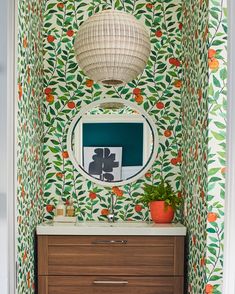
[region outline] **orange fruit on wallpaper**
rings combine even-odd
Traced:
[[[28,271],[27,284],[28,288],[30,288],[31,287],[30,274]]]
[[[181,24],[180,22],[178,26],[179,30],[182,30],[183,26],[182,22]]]
[[[200,87],[198,90],[198,101],[199,105],[200,105],[202,98],[203,92],[202,94],[202,90]]]
[[[213,57],[210,59],[209,58],[208,64],[210,69],[213,70],[217,70],[219,67],[219,63],[218,59],[217,59]]]
[[[18,84],[18,90],[19,100],[21,100],[23,93],[22,87],[21,84]]]
[[[172,158],[170,162],[171,162],[172,165],[177,165],[178,161],[178,159],[176,158]]]
[[[121,197],[123,196],[123,191],[119,188],[115,186],[113,188],[112,186],[112,191],[116,196]]]
[[[198,158],[198,153],[199,145],[197,141],[196,143],[194,155],[194,159],[197,160]],[[196,122],[196,121],[195,120],[195,122]],[[194,126],[195,128],[195,125]]]
[[[23,40],[23,47],[26,48],[28,47],[28,42],[26,36]]]
[[[174,58],[170,58],[169,61],[170,64],[175,66],[178,67],[181,65],[180,61],[178,59]]]
[[[213,58],[216,54],[216,50],[212,49],[209,49],[208,52],[208,57],[209,59]]]
[[[165,106],[163,102],[160,101],[156,103],[157,110],[158,109],[163,109]]]
[[[214,289],[213,285],[209,284],[208,283],[205,287],[205,292],[208,294],[214,293],[213,292],[213,287]]]
[[[197,244],[196,243],[196,236],[194,235],[193,234],[192,239],[193,245]]]
[[[54,42],[55,38],[54,36],[50,35],[47,36],[47,41],[50,43]]]
[[[221,168],[221,173],[224,174],[226,173],[226,167],[222,167],[224,168]]]
[[[215,222],[217,219],[217,214],[212,212],[209,212],[207,216],[208,223],[209,222]]]
[[[182,163],[182,156],[178,156],[177,159],[178,163]]]
[[[62,157],[65,159],[66,159],[70,156],[69,155],[67,151],[63,151],[62,153]]]
[[[55,206],[51,204],[47,204],[49,205],[46,205],[46,211],[49,213],[53,211],[54,207]]]
[[[22,180],[22,176],[20,175],[19,174],[18,179],[19,184],[20,184]]]
[[[160,38],[163,34],[161,30],[157,30],[155,33],[156,37]]]
[[[152,174],[149,172],[145,174],[146,179],[147,178],[151,178]]]
[[[21,191],[21,195],[24,199],[26,192],[25,194],[24,186],[22,185]]]
[[[18,220],[18,224],[21,224],[22,222],[22,216],[18,216],[17,219]]]
[[[206,26],[203,36],[203,41],[206,42],[207,40],[207,36],[209,32],[208,26]]]
[[[46,101],[50,103],[53,103],[54,101],[54,96],[51,94],[47,95],[46,96]]]
[[[155,6],[151,3],[147,3],[146,6],[146,8],[151,9]]]
[[[24,263],[27,258],[27,251],[25,249],[23,256],[23,261]]]
[[[205,152],[203,152],[203,158],[206,162],[207,158],[207,153]]]
[[[41,115],[41,108],[39,103],[38,105],[38,115],[39,119]]]
[[[56,173],[56,176],[60,178],[63,178],[64,176],[64,174],[60,172]]]
[[[178,162],[182,162],[182,151],[180,150],[178,150],[178,153],[177,158]]]
[[[199,214],[198,219],[198,224],[201,224],[201,218]]]
[[[75,104],[73,101],[71,101],[67,103],[68,108],[72,109],[75,108],[76,105]]]
[[[200,261],[201,268],[203,266],[205,266],[206,262],[206,261],[205,257],[202,257]]]
[[[164,131],[164,136],[166,137],[170,137],[172,135],[172,131],[168,129]]]
[[[135,211],[137,212],[141,212],[143,207],[141,207],[143,206],[138,204],[136,205],[135,206]]]
[[[136,95],[140,95],[141,93],[141,89],[140,88],[137,88],[133,89],[133,94]]]
[[[86,86],[91,88],[93,86],[94,82],[93,80],[89,79],[87,79],[86,82]]]
[[[46,88],[45,88],[44,92],[47,96],[48,95],[52,93],[52,89],[48,87]]]
[[[94,200],[97,196],[95,192],[89,192],[89,198],[92,200]]]
[[[70,203],[69,199],[66,199],[65,204],[66,206],[70,205]]]
[[[68,35],[66,36],[72,37],[74,35],[74,31],[72,30],[68,30],[66,34]]]
[[[136,95],[135,100],[138,104],[141,104],[143,101],[143,96],[141,95]]]
[[[109,214],[109,210],[107,209],[102,209],[101,211],[101,215],[106,216]]]
[[[182,85],[182,81],[181,80],[177,80],[174,82],[174,86],[177,88],[181,88]]]
[[[64,4],[61,2],[57,4],[57,8],[62,9],[64,8]]]
[[[205,197],[205,193],[203,189],[201,189],[200,196],[201,197],[203,202],[204,202]]]

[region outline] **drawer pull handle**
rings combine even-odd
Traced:
[[[92,242],[92,244],[127,244],[128,241],[126,240],[99,240]]]
[[[110,281],[106,280],[108,281],[103,280],[105,281],[102,280],[98,281],[100,280],[96,280],[92,282],[94,283],[92,284],[114,284],[118,285],[123,284],[128,284],[128,281],[123,281],[125,280],[121,281],[112,281],[108,280]]]

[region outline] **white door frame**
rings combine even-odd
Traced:
[[[227,173],[226,190],[225,213],[225,239],[224,262],[224,277],[223,294],[235,294],[235,271],[234,267],[235,263],[235,195],[235,58],[234,54],[235,48],[235,19],[234,14],[235,8],[235,4],[234,0],[229,0],[228,3],[229,23],[228,24],[229,30],[228,39],[229,37],[228,46],[228,71],[229,75],[228,82],[228,102],[227,145]]]
[[[7,130],[8,134],[7,139],[7,171],[6,169],[7,177],[7,209],[8,231],[8,294],[15,294],[17,285],[16,278],[16,194],[16,144],[16,117],[17,113],[16,109],[17,77],[16,67],[17,61],[17,14],[17,1],[13,0],[8,0],[7,3],[8,7],[6,28],[8,33],[7,48],[7,119]]]

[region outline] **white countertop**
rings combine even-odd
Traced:
[[[167,224],[157,224],[150,222],[137,222],[133,221],[112,223],[104,222],[89,221],[73,223],[60,223],[51,221],[49,222],[45,222],[37,226],[36,233],[37,231],[37,235],[121,235],[160,236],[186,236],[186,227],[181,224],[177,223]]]

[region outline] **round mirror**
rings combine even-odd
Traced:
[[[75,168],[86,178],[98,184],[105,186],[125,185],[136,180],[144,175],[154,162],[157,154],[158,140],[155,125],[150,116],[140,107],[131,102],[117,98],[118,99],[105,99],[94,102],[82,108],[72,121],[68,131],[67,144],[70,158]]]

